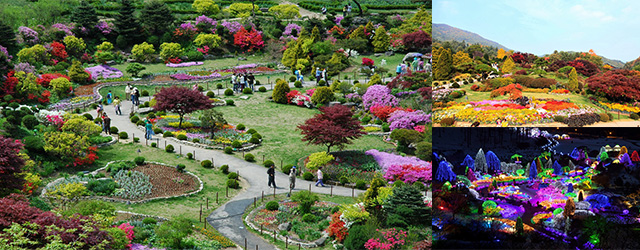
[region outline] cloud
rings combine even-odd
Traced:
[[[616,19],[615,18],[601,11],[592,11],[587,9],[582,5],[578,4],[578,5],[573,6],[570,8],[570,12],[574,14],[579,18],[584,19],[591,20],[595,19],[602,22],[608,22],[613,21]]]

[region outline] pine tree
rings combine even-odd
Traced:
[[[384,26],[380,26],[375,32],[375,35],[373,39],[372,44],[374,47],[374,52],[383,52],[387,51],[389,46],[390,46],[390,37],[387,33],[386,28],[385,30]]]
[[[572,68],[572,69],[569,74],[569,81],[567,86],[568,90],[573,92],[578,90],[579,83],[578,80],[578,76],[575,68]]]
[[[0,20],[0,45],[6,47],[9,53],[9,54],[14,55],[17,53],[18,49],[17,44],[15,38],[15,33],[14,33],[12,28]]]
[[[97,24],[98,20],[95,7],[86,1],[81,1],[80,5],[74,10],[71,17],[71,21],[76,23],[78,26],[82,26],[88,30],[93,30],[96,24]]]
[[[403,185],[403,186],[394,188],[392,194],[389,199],[389,205],[385,208],[388,212],[388,222],[401,220],[410,225],[427,225],[427,224],[431,217],[427,207],[424,204],[423,197],[418,189],[411,185]]]
[[[142,20],[144,26],[147,31],[153,35],[161,35],[168,31],[172,26],[175,19],[170,9],[164,2],[156,0],[146,2],[141,12],[140,20]]]
[[[319,29],[317,26],[314,26],[313,30],[312,28],[311,38],[312,38],[314,42],[321,42],[322,40]]]
[[[451,50],[441,47],[437,48],[433,54],[433,66],[434,78],[437,80],[444,80],[448,79],[449,75],[451,74],[453,61],[451,53]]]
[[[504,62],[502,66],[502,72],[505,73],[510,73],[514,71],[515,69],[515,64],[512,58],[510,57],[508,57]]]
[[[134,14],[135,8],[131,4],[130,0],[122,0],[122,5],[117,16],[116,17],[114,23],[119,36],[123,36],[124,41],[126,41],[126,44],[137,44],[140,40],[142,36],[142,28]],[[118,46],[122,46],[120,43]]]

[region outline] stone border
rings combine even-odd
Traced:
[[[296,241],[278,234],[276,234],[277,239],[284,241],[288,240],[290,245],[299,245],[306,248],[314,248],[319,247],[325,245],[329,236],[327,232],[323,231],[322,233],[322,237],[310,243],[307,243]],[[266,203],[259,207],[252,210],[247,216],[243,218],[243,221],[246,225],[259,232],[261,229],[248,220],[249,217],[253,216],[254,213],[259,210],[265,208]],[[262,231],[266,231],[268,235],[271,234],[271,236],[275,232],[264,229]],[[258,236],[262,238],[262,235]]]
[[[178,140],[177,138],[173,137],[162,137],[162,135],[155,134],[165,140],[172,141],[176,143],[205,149],[213,149],[224,150],[225,146],[213,146],[205,144],[200,143],[196,143],[186,140]],[[235,149],[235,152],[241,152],[243,151],[248,152],[260,146],[262,144],[251,144],[251,145],[244,147]],[[137,126],[138,130],[142,132],[144,134],[146,129],[142,126]],[[153,139],[149,141],[152,141],[156,139]],[[262,139],[259,140],[262,142]],[[160,148],[159,146],[158,144],[158,148]]]
[[[83,196],[77,199],[82,200],[91,200],[96,199],[105,201],[116,202],[131,204],[135,204],[144,203],[155,200],[175,198],[190,196],[198,193],[203,190],[203,182],[199,177],[192,173],[185,170],[184,173],[188,174],[196,178],[200,184],[198,190],[188,193],[174,196],[164,197],[158,197],[146,199],[135,201],[119,199],[101,196]],[[64,180],[64,176],[46,185],[43,189],[40,196],[42,198],[48,198],[46,190],[49,188],[51,188]],[[123,162],[124,160],[119,161],[113,161],[109,162],[103,167],[88,173],[95,176],[98,172],[107,168],[110,164],[118,162]],[[145,161],[145,163],[155,164],[174,168],[176,167],[163,163],[149,161]]]
[[[106,135],[112,138],[113,139],[109,142],[104,143],[96,145],[96,147],[100,148],[103,147],[112,145],[118,142],[118,139],[116,138],[112,135]]]
[[[168,221],[170,219],[168,219],[164,217],[151,215],[135,213],[127,211],[118,210],[114,212],[118,213],[129,214],[133,216],[138,216],[144,218],[153,218],[160,222]]]

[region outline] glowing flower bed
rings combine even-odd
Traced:
[[[640,112],[640,108],[638,107],[629,106],[624,104],[613,103],[609,103],[599,102],[599,104],[613,111],[620,111],[632,113],[636,113]]]
[[[532,223],[536,224],[541,222],[542,221],[546,220],[550,218],[552,218],[553,214],[552,212],[543,212],[541,213],[535,214],[531,220]]]
[[[532,198],[527,194],[522,193],[519,188],[520,187],[509,185],[505,186],[499,186],[497,190],[491,191],[490,193],[498,196],[506,198],[510,198],[525,201],[527,201]]]

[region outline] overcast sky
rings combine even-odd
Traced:
[[[625,62],[633,60],[640,56],[640,1],[633,0],[453,0],[433,0],[433,23],[442,23],[478,34],[514,50],[539,55],[551,53],[555,50],[562,51],[587,51],[592,48],[596,54],[612,59],[617,59]]]

